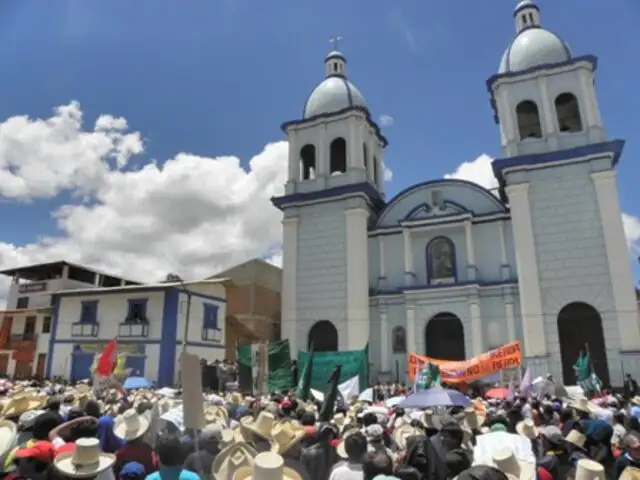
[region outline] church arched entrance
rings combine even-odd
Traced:
[[[461,320],[455,314],[448,312],[444,312],[436,315],[429,320],[425,328],[425,335],[426,355],[433,358],[448,360],[462,360],[466,359],[465,350],[464,329]]]
[[[333,323],[327,320],[320,320],[313,325],[309,331],[308,336],[308,349],[310,349],[312,344],[315,352],[319,352],[338,351],[338,332]]]
[[[564,385],[576,385],[576,377],[573,367],[581,353],[588,349],[594,370],[604,385],[609,385],[610,380],[602,322],[599,312],[591,305],[581,302],[575,302],[567,305],[560,310],[557,320],[558,324],[558,333],[562,365],[563,381]]]

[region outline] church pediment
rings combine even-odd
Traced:
[[[430,219],[436,217],[453,215],[466,212],[466,209],[459,205],[445,199],[439,206],[431,204],[425,202],[418,205],[411,209],[404,219],[406,221],[413,221]]]

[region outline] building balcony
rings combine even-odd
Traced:
[[[4,348],[4,349],[8,350],[29,351],[35,351],[37,348],[37,335],[30,335],[25,338],[25,336],[21,334],[16,334],[14,335],[10,335]]]
[[[118,331],[118,337],[141,337],[145,338],[149,336],[149,325],[148,321],[126,321],[119,324]]]
[[[100,327],[99,323],[95,322],[77,322],[72,324],[71,331],[71,337],[98,337],[99,333]]]

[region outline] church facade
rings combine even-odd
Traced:
[[[540,10],[531,0],[525,0],[515,8],[516,35],[504,54],[497,73],[486,81],[500,134],[502,157],[493,161],[493,171],[499,185],[497,194],[471,182],[452,179],[429,180],[409,187],[390,199],[385,198],[382,160],[387,141],[372,118],[363,95],[347,77],[345,56],[335,49],[325,59],[326,77],[309,96],[300,119],[282,124],[289,141],[288,181],[283,195],[272,200],[283,213],[282,337],[290,340],[293,352],[314,346],[315,350],[355,350],[369,345],[372,380],[405,379],[408,351],[451,360],[468,358],[510,341],[520,340],[526,361],[536,375],[550,373],[567,384],[575,384],[572,366],[582,350],[589,350],[596,371],[605,384],[621,385],[623,374],[640,368],[640,320],[619,205],[615,170],[625,142],[607,137],[598,107],[594,82],[597,60],[593,55],[575,56],[559,37],[541,27]]]

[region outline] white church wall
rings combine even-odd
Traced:
[[[314,323],[320,320],[330,320],[338,330],[339,349],[346,350],[347,343],[347,330],[344,320],[347,307],[347,278],[345,202],[341,201],[307,206],[298,210],[298,219],[296,277],[296,311],[295,326],[296,350],[307,350],[308,333]]]
[[[544,334],[548,357],[547,361],[537,360],[540,370],[546,370],[562,379],[562,364],[558,333],[558,314],[562,308],[573,302],[583,302],[593,306],[601,315],[609,371],[612,384],[621,384],[620,354],[621,344],[615,305],[597,200],[590,174],[595,165],[583,163],[548,169],[531,170],[525,175],[530,185],[529,196],[542,306],[544,312]],[[530,292],[520,292],[524,296]]]

